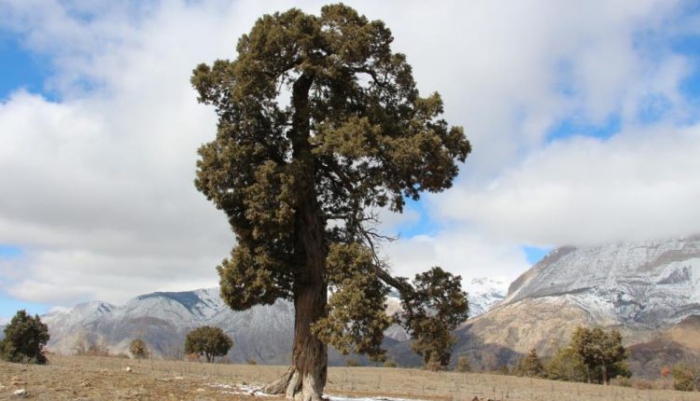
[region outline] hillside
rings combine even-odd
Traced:
[[[550,355],[569,341],[572,332],[580,325],[620,329],[627,345],[647,342],[691,316],[700,314],[700,236],[645,242],[631,242],[584,248],[563,247],[555,250],[512,283],[505,300],[495,308],[463,325],[459,331],[458,353],[469,355],[476,364],[491,367],[506,363],[513,363],[523,353],[534,347],[541,356]],[[485,362],[484,349],[492,354],[495,348],[497,356]]]

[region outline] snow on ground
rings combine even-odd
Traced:
[[[209,387],[221,389],[224,394],[241,395],[252,395],[266,397],[271,397],[271,396],[260,391],[258,386],[242,384],[229,385],[225,384],[210,384]],[[381,396],[373,397],[359,397],[361,398],[325,394],[323,397],[331,401],[424,401],[426,400],[383,397]]]

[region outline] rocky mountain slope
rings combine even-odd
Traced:
[[[620,329],[627,345],[650,341],[690,316],[700,315],[700,236],[655,241],[631,242],[584,248],[567,247],[556,249],[511,284],[506,298],[496,307],[465,324],[459,331],[460,341],[457,352],[467,354],[478,365],[483,362],[486,367],[506,363],[512,363],[522,354],[535,347],[540,355],[551,355],[557,348],[566,344],[577,326],[598,326]]]
[[[286,301],[279,301],[269,306],[258,306],[242,312],[233,311],[221,300],[217,288],[183,292],[159,292],[139,296],[120,306],[98,301],[80,304],[69,310],[55,311],[41,317],[48,326],[52,337],[47,347],[54,352],[69,354],[76,352],[76,346],[85,343],[102,345],[114,353],[126,353],[130,342],[135,338],[142,338],[157,355],[175,357],[181,355],[185,335],[194,328],[205,325],[220,327],[234,339],[235,345],[228,357],[234,361],[253,360],[264,363],[289,363],[293,329],[293,305]],[[486,310],[504,298],[506,283],[498,280],[477,279],[464,286],[469,292],[472,315]],[[386,332],[385,346],[390,349],[409,338],[405,331],[397,326],[392,326]],[[394,297],[388,297],[387,306],[388,313],[393,313],[400,309],[400,301]],[[344,363],[344,359],[335,353],[330,356],[333,363]]]
[[[662,333],[650,341],[635,344],[629,347],[631,356],[631,369],[640,375],[651,378],[658,377],[662,369],[680,363],[685,363],[696,366],[700,365],[700,316],[695,315],[687,318]]]

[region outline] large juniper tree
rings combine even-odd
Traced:
[[[267,392],[284,393],[288,398],[319,400],[326,382],[327,345],[381,359],[384,351],[380,348],[383,330],[391,323],[384,311],[384,301],[390,286],[415,299],[415,290],[406,279],[393,277],[374,250],[379,236],[373,229],[374,213],[379,207],[401,213],[407,198],[417,200],[423,191],[438,192],[450,187],[458,171],[456,161],[464,161],[471,148],[460,127],[450,127],[440,117],[444,106],[438,93],[421,98],[404,55],[391,52],[392,34],[381,21],[369,21],[345,5],[323,6],[320,16],[308,15],[296,9],[261,17],[249,33],[239,38],[237,60],[216,60],[212,66],[198,65],[191,79],[201,102],[215,106],[219,119],[216,139],[200,147],[196,186],[226,214],[238,240],[229,258],[219,266],[222,298],[234,309],[241,310],[283,298],[293,300],[295,307],[295,328],[291,367],[286,375],[266,388]]]

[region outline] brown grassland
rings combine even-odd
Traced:
[[[15,364],[0,362],[0,399],[20,399],[12,394],[19,389],[27,389],[26,399],[45,400],[201,400],[254,400],[262,397],[234,393],[234,386],[264,384],[281,375],[287,368],[276,366],[220,364],[178,361],[144,360],[140,361],[111,357],[84,357],[51,355],[49,366]],[[683,401],[700,400],[700,393],[685,393],[666,390],[651,390],[561,382],[476,373],[432,372],[416,369],[357,367],[334,367],[329,369],[329,379],[326,394],[355,397],[377,396],[441,401],[462,400],[472,401],[476,397],[485,400],[605,400],[609,401],[640,400],[672,400]],[[271,401],[277,398],[263,397]]]

